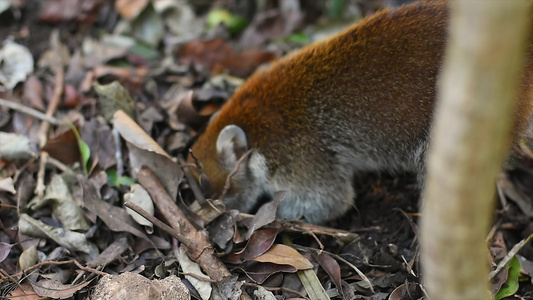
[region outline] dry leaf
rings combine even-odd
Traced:
[[[156,171],[159,179],[165,187],[172,199],[176,199],[178,185],[182,178],[183,174],[178,164],[174,162],[164,150],[130,118],[123,111],[117,111],[113,118],[113,124],[116,130],[118,130],[121,136],[128,142],[128,146],[130,150],[130,162],[134,170],[134,175],[138,172],[143,165],[148,167],[153,170]]]
[[[281,244],[274,244],[268,251],[261,255],[250,260],[261,262],[271,262],[269,263],[288,265],[292,266],[299,270],[303,270],[313,268],[313,264],[310,262],[297,251],[291,247]]]
[[[33,73],[34,60],[32,55],[26,47],[15,43],[8,40],[0,50],[0,84],[9,89],[13,89],[19,82],[23,82],[29,74]]]
[[[149,0],[118,0],[116,1],[115,2],[115,7],[120,15],[124,18],[127,19],[132,19],[137,17],[145,8],[149,2]]]
[[[28,159],[35,156],[35,152],[31,149],[29,138],[23,135],[19,135],[12,133],[0,132],[0,159],[7,160],[7,161]]]
[[[92,280],[87,281],[77,285],[63,284],[57,281],[53,280],[42,280],[38,282],[32,282],[31,284],[33,288],[38,295],[42,297],[57,299],[64,299],[72,297],[75,293],[90,284]]]
[[[176,257],[177,257],[181,267],[185,273],[189,273],[206,278],[210,278],[202,272],[198,264],[189,259],[185,250],[183,243],[177,250]],[[210,283],[206,281],[202,281],[194,277],[189,275],[185,275],[186,279],[191,283],[198,292],[200,296],[203,300],[206,300],[210,299],[212,288]]]
[[[44,197],[40,199],[37,197],[32,200],[27,206],[34,211],[46,205],[52,205],[52,216],[61,223],[64,228],[70,230],[79,230],[84,231],[89,230],[91,224],[79,204],[73,198],[68,185],[61,175],[54,174],[49,184],[47,185]]]
[[[282,272],[283,273],[293,273],[298,270],[293,266],[284,264],[278,264],[266,262],[259,262],[251,261],[243,264],[239,267],[248,277],[256,282],[256,283],[261,284],[272,275]]]
[[[8,192],[12,194],[16,194],[16,191],[14,185],[13,178],[11,177],[7,177],[5,178],[0,178],[0,191],[3,191]]]
[[[177,53],[180,63],[185,64],[195,63],[203,66],[215,74],[226,72],[232,75],[243,77],[247,77],[260,65],[274,60],[277,56],[273,53],[255,50],[249,50],[237,53],[222,39],[218,38],[213,40],[205,41],[195,40],[182,46]]]
[[[48,140],[42,149],[44,151],[48,153],[52,157],[67,165],[71,165],[77,162],[81,162],[81,155],[79,146],[78,141],[75,134],[72,130],[68,130]]]
[[[132,184],[130,188],[130,192],[126,193],[124,197],[125,202],[131,202],[137,205],[142,208],[148,213],[153,216],[154,212],[154,205],[152,200],[150,196],[146,190],[142,186],[138,184]],[[153,224],[149,221],[136,212],[130,209],[131,208],[126,208],[126,210],[131,217],[138,223],[143,226],[148,234],[153,234]]]
[[[62,246],[70,250],[77,251],[88,254],[92,257],[96,257],[98,253],[98,248],[93,244],[87,240],[84,234],[60,228],[50,226],[42,222],[32,218],[26,214],[21,214],[18,225],[21,233],[32,236],[37,237],[50,239]]]

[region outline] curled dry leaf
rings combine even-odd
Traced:
[[[18,260],[18,263],[21,270],[24,270],[34,265],[38,262],[38,255],[37,246],[33,245],[23,251]]]
[[[204,274],[198,264],[189,259],[183,244],[177,249],[176,257],[177,257],[181,267],[185,273],[189,273],[206,278],[208,278],[208,276]],[[194,287],[198,292],[203,300],[207,300],[210,299],[212,288],[210,282],[202,281],[194,277],[189,275],[185,275],[185,277]]]
[[[91,226],[82,209],[72,196],[68,185],[61,175],[55,174],[52,178],[51,182],[47,185],[43,199],[35,198],[28,205],[29,208],[35,210],[45,205],[52,205],[52,212],[53,217],[61,223],[64,228],[71,230],[80,230],[87,231]]]
[[[6,259],[9,254],[11,250],[14,245],[13,244],[9,244],[4,242],[0,242],[0,263]]]
[[[31,236],[50,239],[54,241],[58,244],[72,251],[77,251],[88,254],[92,258],[96,257],[98,253],[98,248],[93,244],[87,240],[84,234],[60,228],[50,226],[42,222],[32,218],[26,214],[21,214],[18,225],[21,233]]]
[[[33,57],[29,50],[26,47],[13,42],[6,42],[0,50],[0,84],[9,89],[13,89],[17,83],[22,82],[27,78],[27,76],[33,72],[33,68],[34,62]]]
[[[172,199],[176,199],[178,186],[182,179],[183,174],[180,168],[160,146],[129,117],[123,111],[117,111],[113,118],[113,124],[115,128],[128,143],[130,162],[134,170],[134,176],[140,170],[143,165],[157,172],[159,178]]]
[[[184,0],[166,0],[160,1],[153,1],[152,3],[156,12],[157,12],[163,16],[163,21],[172,34],[175,43],[180,43],[197,38],[204,32],[204,21],[196,16],[194,11],[189,2]]]
[[[195,129],[199,129],[207,123],[212,114],[216,112],[220,108],[221,104],[211,103],[207,102],[201,103],[196,96],[191,90],[186,92],[180,92],[170,101],[177,102],[177,105],[174,105],[175,110],[175,114],[170,117],[175,116],[180,123],[187,124]],[[202,106],[199,112],[198,106]]]
[[[47,298],[58,299],[66,299],[72,297],[78,291],[90,284],[92,280],[87,281],[77,285],[63,284],[55,280],[43,280],[36,282],[32,282],[31,284],[34,290],[39,296]]]
[[[11,177],[7,177],[5,178],[0,178],[0,191],[3,191],[8,192],[12,194],[16,194],[16,191],[14,185],[13,178]]]
[[[23,101],[31,107],[41,110],[46,110],[43,101],[43,88],[42,84],[36,76],[30,75],[27,79],[24,84],[23,93]]]
[[[133,184],[131,187],[131,191],[125,194],[124,197],[125,202],[131,202],[136,204],[142,208],[147,212],[152,215],[154,214],[154,207],[153,202],[150,196],[146,190],[142,186],[138,184]],[[129,208],[126,208],[126,210],[131,217],[138,223],[143,226],[148,234],[153,233],[153,224],[137,213]]]

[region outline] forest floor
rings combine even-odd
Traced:
[[[117,296],[121,288],[137,298],[163,297],[183,284],[194,299],[233,298],[244,292],[254,299],[294,298],[313,299],[334,298],[357,299],[420,299],[425,296],[420,271],[418,233],[420,195],[413,174],[360,174],[354,181],[357,198],[348,214],[321,227],[294,220],[274,220],[275,205],[248,215],[229,210],[200,190],[205,187],[194,180],[186,163],[189,148],[210,118],[254,70],[292,51],[332,33],[394,1],[353,1],[336,8],[341,1],[289,1],[303,4],[285,8],[276,1],[264,1],[229,1],[67,0],[0,0],[0,189],[0,299],[82,298],[103,299],[102,290]],[[488,248],[487,259],[493,269],[502,266],[490,284],[497,299],[533,299],[533,247],[527,242],[533,233],[533,162],[531,141],[515,151],[498,180],[493,229],[487,233]],[[152,216],[155,226],[124,206],[125,201],[135,203]],[[116,287],[102,286],[106,274],[131,276]]]

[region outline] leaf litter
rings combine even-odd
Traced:
[[[418,192],[410,175],[397,177],[379,174],[363,174],[355,180],[357,208],[325,227],[274,218],[283,192],[251,215],[225,210],[217,196],[210,194],[207,176],[195,183],[188,168],[197,168],[184,162],[188,147],[213,115],[252,72],[321,33],[316,29],[307,37],[310,27],[332,13],[325,4],[288,1],[280,6],[269,0],[269,9],[227,0],[223,8],[205,2],[133,0],[51,0],[41,6],[29,1],[0,1],[0,13],[6,26],[0,27],[0,74],[0,290],[3,296],[104,299],[104,294],[119,296],[122,290],[148,300],[147,290],[156,291],[161,300],[169,290],[178,295],[200,299],[238,298],[241,294],[257,299],[294,298],[404,299],[424,296],[419,269],[416,231]],[[494,273],[490,282],[496,299],[512,296],[527,298],[531,296],[533,272],[533,249],[528,241],[532,233],[531,211],[533,160],[530,142],[524,142],[510,169],[497,180],[502,207],[497,208],[494,226],[488,238]],[[378,8],[372,1],[360,1],[362,7],[350,7],[343,14],[363,15]],[[143,199],[134,211],[129,204],[136,198]]]

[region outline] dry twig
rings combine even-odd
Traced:
[[[197,230],[172,200],[154,173],[147,168],[143,168],[137,175],[140,183],[148,192],[161,213],[174,230],[168,231],[173,233],[178,240],[186,246],[187,253],[192,260],[196,261],[205,272],[214,280],[220,281],[231,274],[220,260],[216,256],[214,250],[208,240],[206,235]]]

